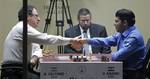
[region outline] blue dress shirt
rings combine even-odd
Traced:
[[[123,68],[125,69],[129,69],[134,70],[138,69],[142,67],[144,58],[146,54],[145,50],[144,41],[142,36],[135,26],[132,26],[130,27],[122,33],[117,33],[112,36],[111,36],[104,38],[96,38],[88,39],[88,44],[95,45],[111,46],[117,46],[117,52],[112,53],[112,61],[123,61]]]

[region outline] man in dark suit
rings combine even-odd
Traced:
[[[78,18],[79,24],[72,27],[71,27],[65,31],[65,37],[74,37],[81,36],[79,37],[83,38],[83,33],[86,32],[87,36],[87,38],[100,37],[107,37],[107,33],[105,28],[104,26],[92,23],[91,22],[91,15],[90,11],[86,8],[81,8],[78,13]],[[66,45],[64,48],[64,53],[81,53],[84,51],[81,49],[84,49],[80,46],[76,45]],[[96,54],[99,53],[110,53],[111,51],[110,47],[98,46],[89,46],[89,48],[91,51],[91,52]]]

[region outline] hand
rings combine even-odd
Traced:
[[[81,39],[81,35],[79,36],[77,36],[73,38],[70,40],[71,44],[80,44],[79,39]]]
[[[38,64],[39,60],[39,58],[38,57],[34,55],[34,56],[31,57],[30,63],[33,67]]]
[[[78,39],[78,41],[81,45],[86,44],[87,44],[87,39],[85,38],[81,38],[83,39]]]
[[[78,51],[82,50],[82,45],[80,44],[71,44],[71,47],[76,50]]]
[[[80,39],[82,38],[78,39],[80,38],[73,38],[70,40],[71,44],[78,45],[79,44],[80,45],[87,44],[87,39],[85,38]]]
[[[76,50],[79,51],[81,50],[83,45],[82,44],[81,45],[79,41],[81,37],[82,36],[78,36],[74,38],[72,38],[71,43],[71,47]]]

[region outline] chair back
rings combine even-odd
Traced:
[[[149,38],[146,45],[146,53],[147,53],[144,60],[143,68],[145,72],[146,77],[148,77],[148,76],[150,73],[150,68],[149,70],[150,66],[149,64],[150,56],[150,38]]]

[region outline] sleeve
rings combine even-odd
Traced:
[[[99,46],[97,45],[108,46],[116,46],[117,44],[117,36],[115,34],[114,36],[110,36],[105,38],[101,38],[100,36],[100,38],[98,37],[92,38],[87,40],[88,44],[94,45]]]
[[[112,60],[114,61],[119,60],[123,60],[127,58],[129,56],[133,54],[136,50],[138,45],[137,46],[137,42],[138,42],[136,38],[132,37],[131,37],[127,39],[123,42],[123,47],[118,50],[117,52],[113,53],[112,54]]]
[[[63,45],[70,44],[70,42],[71,38],[67,38],[59,36],[51,35],[47,35],[47,33],[41,33],[39,32],[35,29],[30,27],[28,30],[28,38],[30,42],[41,44],[50,44],[59,45]]]
[[[33,43],[32,46],[32,56],[34,56],[34,55],[38,57],[43,57],[42,53],[42,49],[41,49],[39,44],[37,44]]]

